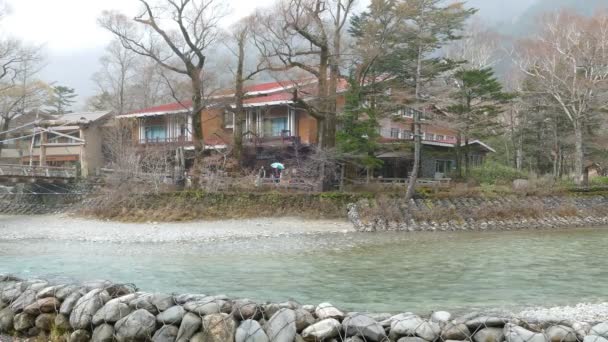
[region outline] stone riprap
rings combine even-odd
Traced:
[[[134,285],[114,284],[107,281],[95,281],[78,284],[55,284],[39,279],[24,280],[10,276],[0,276],[0,336],[35,337],[41,340],[64,341],[149,341],[262,342],[326,341],[375,342],[385,341],[408,342],[449,342],[463,341],[488,342],[608,342],[608,322],[567,320],[559,321],[525,320],[512,315],[492,315],[472,314],[456,317],[445,311],[437,311],[426,317],[407,312],[398,314],[345,312],[329,303],[314,305],[302,305],[293,301],[278,303],[257,303],[248,299],[232,299],[222,295],[211,296],[198,294],[166,295],[138,292]]]
[[[382,202],[366,200],[348,205],[348,218],[356,230],[362,232],[389,231],[475,231],[498,230],[543,229],[575,227],[608,226],[608,196],[562,197],[550,196],[548,197],[508,197],[491,199],[481,198],[437,199],[413,199],[407,205],[396,200]]]

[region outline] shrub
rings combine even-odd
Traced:
[[[473,168],[470,170],[469,177],[480,184],[509,185],[516,179],[526,179],[528,178],[526,174],[511,167],[495,162],[485,162],[482,166]]]

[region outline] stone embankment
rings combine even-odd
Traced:
[[[608,225],[608,198],[603,196],[590,196],[588,197],[508,197],[496,199],[470,198],[429,200],[425,199],[412,200],[406,205],[398,200],[386,201],[377,201],[363,200],[348,206],[348,218],[357,231],[367,232],[380,231],[466,231],[540,229],[601,226]]]
[[[515,317],[472,314],[456,318],[446,311],[435,312],[428,318],[409,313],[389,314],[345,312],[328,303],[316,305],[301,305],[293,301],[261,304],[248,299],[232,299],[222,295],[209,296],[195,294],[169,295],[138,292],[133,285],[114,284],[106,281],[87,282],[82,284],[53,284],[43,280],[21,280],[14,277],[6,276],[0,278],[0,333],[16,337],[36,337],[41,340],[66,341],[169,341],[247,342],[340,341],[360,342],[364,341],[433,342],[462,341],[487,342],[608,342],[608,322],[562,321],[525,321]]]

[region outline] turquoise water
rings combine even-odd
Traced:
[[[105,279],[134,283],[143,290],[168,292],[218,294],[274,301],[294,299],[304,304],[328,301],[350,310],[399,311],[463,310],[493,308],[514,308],[608,301],[608,229],[574,229],[565,231],[475,232],[443,233],[388,233],[374,234],[340,233],[286,236],[255,239],[236,239],[214,242],[156,244],[152,243],[126,244],[31,240],[3,241],[0,236],[0,273],[12,273],[28,277],[67,278],[78,280]]]

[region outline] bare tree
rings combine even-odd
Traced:
[[[580,185],[583,181],[584,151],[585,141],[584,132],[591,119],[600,109],[605,109],[608,98],[608,13],[604,12],[598,13],[590,19],[565,11],[544,16],[540,33],[536,38],[521,41],[515,53],[515,59],[523,72],[530,78],[538,92],[549,96],[557,108],[571,124],[575,147],[574,162],[574,182]]]
[[[342,41],[344,28],[349,19],[355,0],[283,0],[278,2],[274,10],[265,15],[260,15],[256,43],[266,59],[268,68],[276,71],[296,68],[303,71],[316,80],[316,88],[314,94],[303,94],[304,96],[296,98],[297,103],[316,119],[318,131],[318,145],[322,148],[331,148],[335,146],[335,137],[337,120],[336,109],[336,97],[338,84],[340,76],[340,68],[343,49]],[[314,100],[305,101],[304,97],[314,97]]]
[[[110,43],[106,48],[106,54],[100,60],[101,67],[100,71],[95,74],[93,78],[101,94],[109,93],[112,108],[115,113],[120,115],[133,108],[131,102],[128,98],[128,89],[131,85],[130,81],[134,78],[136,69],[137,55],[131,50],[124,48],[118,39]]]
[[[49,87],[45,84],[33,78],[33,77],[40,67],[39,64],[42,59],[39,47],[29,47],[22,44],[19,40],[12,39],[0,40],[0,153],[4,145],[3,141],[5,140],[12,120],[18,116],[25,113],[32,108],[40,108],[48,97],[48,93]]]
[[[501,48],[500,44],[502,36],[490,28],[478,17],[474,17],[472,21],[463,30],[461,39],[452,41],[445,49],[445,56],[453,60],[464,62],[463,68],[480,69],[495,67],[502,59]]]
[[[165,69],[186,76],[190,79],[192,95],[192,104],[190,109],[193,125],[194,136],[196,140],[196,159],[201,158],[204,147],[204,139],[200,112],[204,108],[205,78],[204,68],[207,58],[206,54],[211,44],[215,43],[218,33],[218,23],[222,15],[218,0],[161,0],[155,4],[147,0],[140,0],[143,7],[143,12],[131,21],[121,14],[116,12],[105,12],[100,20],[100,24],[115,35],[124,47],[140,55],[150,58]],[[170,28],[175,26],[176,30]]]

